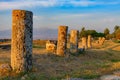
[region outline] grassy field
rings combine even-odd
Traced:
[[[79,55],[73,55],[69,54],[69,56],[67,55],[64,57],[60,57],[55,55],[51,53],[48,53],[45,49],[45,41],[38,40],[40,41],[34,41],[33,44],[33,70],[30,72],[18,74],[14,73],[16,72],[11,72],[7,73],[3,76],[0,77],[0,80],[58,80],[70,78],[75,78],[92,79],[99,79],[100,76],[108,74],[112,74],[115,70],[116,71],[120,70],[120,45],[119,43],[115,43],[111,41],[106,41],[104,45],[100,46],[98,44],[94,43],[93,42],[93,47],[92,49],[88,49],[83,53]],[[7,63],[11,64],[10,63],[10,46],[7,47],[9,48],[0,48],[0,64]],[[1,43],[0,45],[2,45]],[[4,45],[6,45],[5,43]]]

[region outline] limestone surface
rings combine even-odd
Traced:
[[[86,37],[82,37],[82,47],[85,49],[87,49],[87,38]]]
[[[64,56],[66,52],[67,42],[67,35],[68,27],[66,26],[59,26],[58,33],[58,38],[57,49],[57,53],[56,54],[60,56]]]
[[[87,39],[88,44],[87,42],[88,45],[88,48],[91,48],[92,46],[92,44],[91,35],[88,35],[88,41]]]
[[[32,45],[33,35],[32,37],[33,33],[33,13],[29,11],[21,10],[13,10],[12,15],[12,41],[11,45],[12,43],[11,48],[11,63],[12,69],[18,72],[27,71],[31,70],[32,68]]]
[[[71,30],[70,33],[70,50],[72,53],[76,53],[78,50],[78,30]]]

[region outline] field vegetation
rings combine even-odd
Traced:
[[[120,69],[120,43],[116,43],[111,40],[106,40],[104,45],[100,46],[96,43],[94,41],[93,46],[93,48],[92,49],[88,49],[84,52],[79,54],[80,55],[71,55],[70,53],[66,53],[69,54],[64,57],[60,57],[55,55],[55,54],[50,53],[45,50],[45,44],[46,40],[36,40],[34,41],[33,42],[33,67],[32,71],[18,74],[14,72],[5,71],[2,73],[0,73],[0,80],[58,80],[71,78],[75,78],[92,79],[99,79],[100,76],[108,74],[112,74],[115,71],[119,71]],[[1,43],[0,46],[0,65],[5,64],[10,64],[10,43]],[[4,48],[2,47],[3,45],[4,47]]]

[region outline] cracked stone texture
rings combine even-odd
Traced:
[[[99,37],[98,41],[100,45],[103,45],[105,41],[105,38],[103,37]]]
[[[92,46],[92,44],[91,35],[88,35],[88,48],[91,48]]]
[[[52,52],[55,53],[56,49],[56,45],[53,43],[49,41],[47,41],[46,44],[46,49],[48,52]]]
[[[62,56],[64,56],[66,52],[67,40],[67,35],[68,27],[66,26],[59,26],[58,33],[58,37],[57,50],[57,55]]]
[[[32,69],[32,45],[33,35],[32,37],[33,33],[33,13],[29,11],[21,10],[13,10],[12,15],[12,41],[11,45],[12,43],[11,48],[11,65],[12,69],[17,71],[20,72],[24,71],[28,71]]]
[[[87,38],[86,37],[82,37],[82,47],[86,49],[87,49]]]
[[[71,30],[70,33],[70,50],[72,53],[76,53],[78,50],[78,30]]]

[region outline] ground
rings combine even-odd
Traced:
[[[69,54],[64,57],[55,56],[57,55],[50,53],[45,50],[45,41],[43,41],[37,40],[39,41],[34,41],[33,46],[33,68],[31,72],[17,74],[14,72],[8,72],[8,73],[1,76],[0,80],[38,80],[58,80],[72,78],[92,79],[94,79],[98,80],[101,76],[105,75],[112,74],[116,71],[119,71],[120,69],[120,43],[115,43],[112,41],[111,40],[105,41],[104,45],[101,46],[94,42],[93,44],[93,48],[92,49],[88,49],[84,52],[78,55],[73,55]],[[4,43],[0,43],[0,64],[4,64],[6,63],[10,64],[10,42],[6,42]]]

